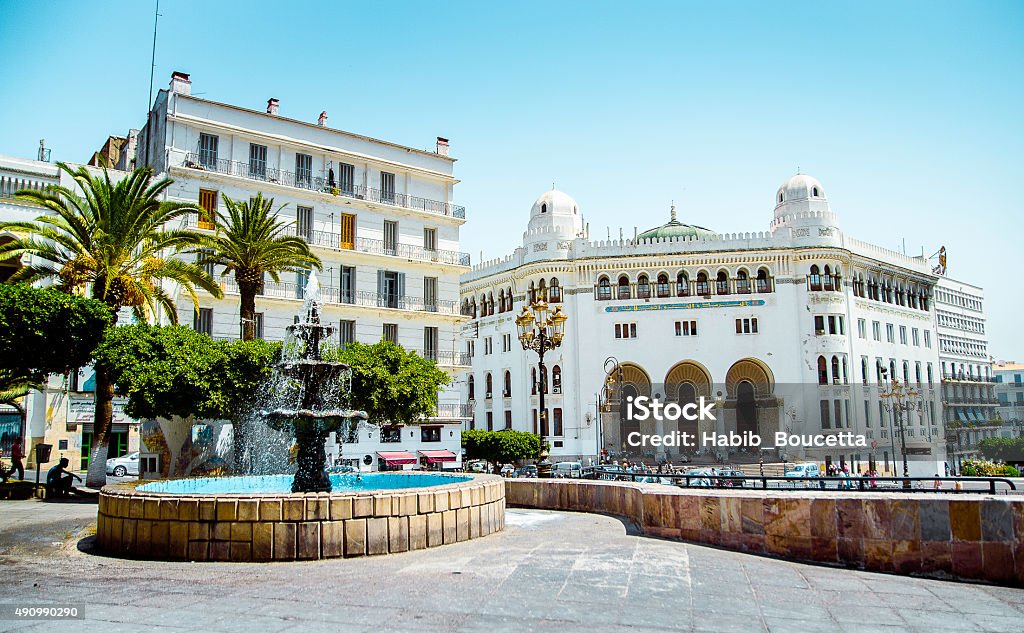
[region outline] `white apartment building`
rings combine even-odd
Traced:
[[[942,273],[939,277],[935,292],[935,317],[942,377],[942,398],[950,461],[956,463],[957,469],[964,458],[978,456],[977,443],[986,438],[999,436],[1001,424],[987,340],[983,290],[979,287],[952,279]]]
[[[325,301],[323,319],[337,328],[337,344],[391,340],[432,360],[453,375],[469,366],[466,354],[460,351],[459,333],[466,319],[458,309],[459,277],[470,269],[469,255],[459,251],[459,229],[466,220],[465,208],[453,203],[455,159],[448,155],[448,140],[438,137],[431,152],[327,127],[326,111],[309,122],[281,115],[278,99],[269,99],[263,111],[193,97],[188,74],[174,72],[169,88],[159,91],[145,125],[118,141],[117,167],[152,166],[157,176],[175,180],[167,199],[190,202],[208,210],[224,209],[222,195],[244,201],[260,193],[271,198],[291,231],[307,240],[324,265],[317,274]],[[461,429],[468,412],[454,383],[440,394],[437,415],[413,427],[366,428],[346,439],[351,443],[330,442],[327,452],[363,469],[461,466]],[[201,308],[197,313],[187,295],[177,294],[178,321],[220,339],[240,338],[239,296],[233,278],[211,269],[226,294],[221,300],[200,291]],[[281,340],[301,309],[307,275],[291,275],[277,283],[268,279],[257,301],[257,335],[270,340]],[[56,182],[57,168],[47,163],[13,160],[0,171],[0,194]],[[33,219],[39,212],[0,199],[0,218]],[[69,397],[88,398],[89,375],[73,377],[64,388]],[[196,230],[213,230],[213,225],[191,215],[184,224]],[[112,136],[97,155],[114,156]]]
[[[453,375],[468,366],[457,337],[466,318],[458,312],[459,275],[469,270],[469,254],[459,252],[459,229],[466,220],[464,208],[454,204],[454,159],[448,155],[448,140],[438,137],[434,151],[421,150],[328,127],[326,111],[313,122],[283,116],[278,99],[270,98],[262,111],[192,96],[190,76],[175,71],[169,89],[160,91],[138,138],[136,161],[174,179],[169,199],[192,202],[211,212],[223,208],[223,196],[246,201],[259,193],[272,198],[293,232],[307,240],[324,265],[318,276],[325,303],[323,319],[338,328],[337,344],[390,340],[433,360]],[[460,466],[462,422],[466,419],[456,386],[442,392],[438,414],[415,429],[371,428],[350,438],[358,441],[344,447],[344,458],[365,467],[409,466],[409,452],[422,465],[420,451],[446,450],[445,466]],[[277,284],[268,279],[257,301],[257,334],[271,340],[281,340],[299,312],[308,275],[298,274]],[[224,299],[203,296],[198,314],[187,296],[179,296],[179,320],[217,338],[238,338],[241,330],[238,290],[231,275],[223,278]],[[204,231],[215,228],[195,216],[188,225]],[[342,447],[334,444],[328,451],[337,456]]]
[[[894,470],[894,457],[902,452],[898,429],[902,419],[911,474],[941,474],[946,455],[938,390],[939,364],[932,299],[937,281],[925,258],[907,256],[845,235],[819,181],[799,174],[783,183],[774,196],[774,215],[768,231],[722,234],[677,220],[674,207],[668,223],[623,239],[592,239],[576,201],[560,191],[547,191],[532,205],[522,246],[505,258],[480,263],[462,278],[462,311],[472,318],[464,332],[472,366],[462,388],[475,413],[469,427],[537,430],[539,390],[547,386],[545,438],[551,442],[553,460],[593,459],[599,454],[653,460],[710,457],[694,449],[632,448],[626,442],[629,431],[660,435],[670,432],[751,432],[774,446],[774,432],[833,434],[852,432],[867,437],[865,448],[787,448],[767,456],[851,463],[862,468],[875,461],[879,470]],[[623,406],[598,407],[608,380],[619,367],[617,400],[642,394],[683,404],[703,397],[715,400],[719,413],[715,422],[626,422]],[[537,295],[562,308],[568,319],[563,345],[545,356],[549,376],[543,381],[537,374],[537,354],[521,350],[514,318]],[[892,376],[920,393],[915,407],[898,418],[878,397]],[[715,448],[716,457],[730,461],[757,460],[757,453]]]
[[[1000,361],[995,364],[993,370],[995,385],[995,394],[998,402],[999,416],[1002,422],[1000,433],[1003,437],[1024,437],[1024,363],[1019,363],[1012,361]]]

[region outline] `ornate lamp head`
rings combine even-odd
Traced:
[[[559,305],[548,319],[551,329],[551,339],[556,346],[560,344],[564,335],[564,326],[567,318]]]

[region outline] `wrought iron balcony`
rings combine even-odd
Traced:
[[[438,403],[436,415],[431,417],[445,419],[469,418],[473,417],[472,405],[460,403]]]
[[[343,305],[356,305],[361,306],[447,314],[458,314],[458,303],[453,300],[440,300],[427,304],[423,298],[371,292],[340,292],[338,288],[329,286],[320,286],[321,295],[325,303]],[[273,283],[269,281],[264,283],[260,296],[282,299],[303,300],[305,286],[292,282]],[[228,294],[240,294],[237,284],[232,278],[221,282],[224,292]]]
[[[413,260],[464,266],[470,266],[470,254],[462,252],[438,249],[432,250],[417,246],[399,243],[391,247],[382,240],[361,237],[357,237],[352,244],[341,245],[339,233],[322,231],[314,231],[309,235],[302,235],[312,244],[338,250],[352,250],[365,253],[400,257]]]
[[[326,178],[303,173],[297,176],[295,173],[261,165],[251,167],[250,163],[210,157],[196,153],[187,153],[181,166],[189,168],[234,176],[359,200],[390,205],[418,211],[461,219],[465,219],[465,207],[446,202],[438,201],[385,190],[370,188],[359,185],[343,183],[332,183]]]

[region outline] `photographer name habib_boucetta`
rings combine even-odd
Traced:
[[[698,434],[680,431],[663,435],[644,434],[637,432],[630,432],[626,438],[627,444],[633,447],[737,447],[760,448],[763,443],[761,435],[750,432],[737,433],[733,432],[726,433],[706,432]],[[845,447],[867,447],[867,442],[864,435],[847,432],[832,434],[791,434],[777,431],[774,435],[774,447],[789,447]]]

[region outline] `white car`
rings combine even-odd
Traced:
[[[553,476],[559,478],[580,478],[582,475],[582,463],[578,461],[573,462],[559,462],[555,463],[552,472]]]
[[[134,452],[121,457],[108,459],[106,462],[106,474],[121,477],[128,475],[139,476],[139,452]]]
[[[786,469],[785,473],[785,477],[790,478],[807,478],[820,477],[822,474],[819,465],[816,463],[809,462],[796,464],[790,468]]]

